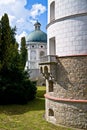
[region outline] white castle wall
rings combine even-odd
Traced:
[[[55,56],[57,61],[55,64],[56,65],[55,69],[52,70],[56,70],[56,73],[53,75],[51,67],[53,66],[52,62],[49,62],[49,64],[43,63],[43,68],[45,68],[44,66],[48,67],[48,71],[49,69],[51,74],[53,78],[53,79],[51,79],[52,83],[51,84],[49,79],[46,80],[46,88],[45,101],[46,101],[45,105],[46,111],[45,109],[45,114],[46,120],[55,124],[58,124],[70,127],[78,128],[82,129],[87,130],[87,0],[48,0],[48,21],[47,30],[48,34],[47,51],[48,55],[57,55],[58,57]],[[53,14],[52,10],[54,6],[55,6],[55,16],[53,16]],[[55,5],[51,3],[55,1]],[[50,12],[50,5],[52,7]],[[52,15],[50,17],[50,13],[51,11]],[[57,80],[54,80],[55,76]],[[53,89],[50,91],[51,87]]]
[[[47,29],[48,33],[48,49],[50,45],[49,40],[49,39],[53,37],[56,37],[56,55],[60,56],[77,55],[83,55],[87,54],[87,0],[55,0],[55,20],[51,25],[50,20],[50,3],[54,1],[52,0],[48,0],[48,27]],[[49,49],[48,50],[48,54],[50,54],[50,53]],[[52,26],[49,26],[50,25]]]

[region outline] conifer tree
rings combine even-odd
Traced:
[[[1,60],[1,43],[2,45],[1,38],[1,20],[0,23],[0,62]]]
[[[15,34],[16,36],[16,25],[15,27],[11,29],[11,43],[14,44],[16,43]]]
[[[1,25],[2,33],[1,31],[2,34],[1,39],[2,43],[1,47],[2,51],[1,60],[3,67],[7,67],[8,62],[9,50],[11,42],[11,29],[9,25],[9,21],[7,13],[6,15],[5,13],[3,17],[2,15],[1,21]]]
[[[1,47],[2,43],[1,38],[1,20],[0,23],[0,71],[1,69],[1,58],[2,52]]]
[[[0,22],[0,45],[1,47],[1,20]],[[0,48],[0,49],[1,49],[2,48]]]
[[[27,76],[27,72],[24,71],[24,69],[26,62],[27,53],[25,37],[24,36],[21,40],[21,53],[19,53],[18,49],[18,45],[16,41],[15,36],[16,29],[15,27],[13,28],[10,27],[9,22],[8,15],[6,14],[5,13],[3,17],[2,15],[0,26],[0,104],[17,103],[26,103],[30,100],[34,99],[36,94],[36,88],[34,84],[29,80]]]
[[[1,21],[1,35],[2,33],[1,38],[1,58],[2,68],[4,69],[8,69],[12,70],[10,69],[15,69],[15,67],[17,68],[19,63],[18,62],[20,58],[19,55],[18,50],[18,46],[15,38],[16,32],[16,27],[12,28],[10,27],[9,23],[9,19],[7,14],[4,14],[4,16],[2,16]]]
[[[25,37],[22,37],[21,40],[21,44],[20,57],[23,70],[25,67],[25,66],[27,59],[27,53],[26,42]]]

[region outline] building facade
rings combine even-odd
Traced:
[[[38,80],[41,76],[41,75],[39,71],[39,62],[41,57],[46,55],[47,53],[47,34],[42,31],[41,32],[40,26],[41,28],[41,24],[37,21],[34,25],[35,26],[35,30],[30,33],[26,38],[26,42],[28,53],[28,59],[26,63],[26,69],[28,68],[30,71],[30,78],[33,80]]]
[[[41,72],[45,78],[46,80],[46,88],[45,101],[46,99],[45,108],[45,112],[46,120],[55,124],[58,124],[70,127],[78,128],[83,129],[87,129],[87,0],[48,0],[48,19],[47,32],[48,36],[47,43],[47,56],[43,57],[45,58],[40,60],[40,68]]]

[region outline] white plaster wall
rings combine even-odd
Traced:
[[[52,0],[48,0],[48,23],[50,23],[50,4],[54,1],[55,1],[55,11],[56,9],[55,17],[56,19],[70,15],[81,13],[83,13],[87,12],[87,0]]]
[[[27,45],[28,55],[28,63],[32,64],[29,66],[29,69],[39,69],[40,56],[40,52],[43,51],[44,51],[45,55],[47,55],[47,44],[46,43],[42,43],[34,42],[36,43],[32,43]],[[35,58],[31,59],[31,51],[35,51],[36,53],[36,55],[32,55],[32,57],[36,57],[35,56],[37,57],[34,59]],[[35,46],[33,49],[32,46]],[[40,47],[43,46],[43,48]]]
[[[55,0],[56,4],[55,5],[57,14],[56,12],[56,19],[62,17],[64,17],[70,15],[76,14],[83,13],[87,12],[87,0]]]
[[[77,55],[83,55],[87,54],[87,14],[83,15],[79,15],[78,17],[70,17],[65,19],[58,22],[56,22],[49,26],[47,30],[48,32],[48,52],[46,53],[50,54],[49,47],[49,39],[53,37],[55,37],[56,41],[56,55],[60,56]],[[55,7],[56,5],[55,11],[56,19],[63,17],[70,16],[73,14],[82,13],[84,12],[85,14],[87,11],[87,0],[55,0]],[[54,0],[48,0],[48,6],[49,8],[50,3]],[[60,11],[60,15],[59,13]],[[48,17],[49,19],[49,16]]]

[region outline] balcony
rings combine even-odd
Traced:
[[[58,62],[57,59],[58,57],[55,55],[46,55],[48,56],[41,57],[39,65],[52,63],[57,63]]]
[[[44,75],[42,76],[46,78],[44,79],[55,81],[57,80],[57,69],[58,61],[58,57],[55,55],[46,55],[48,56],[41,57],[39,64],[40,68],[40,72]]]

